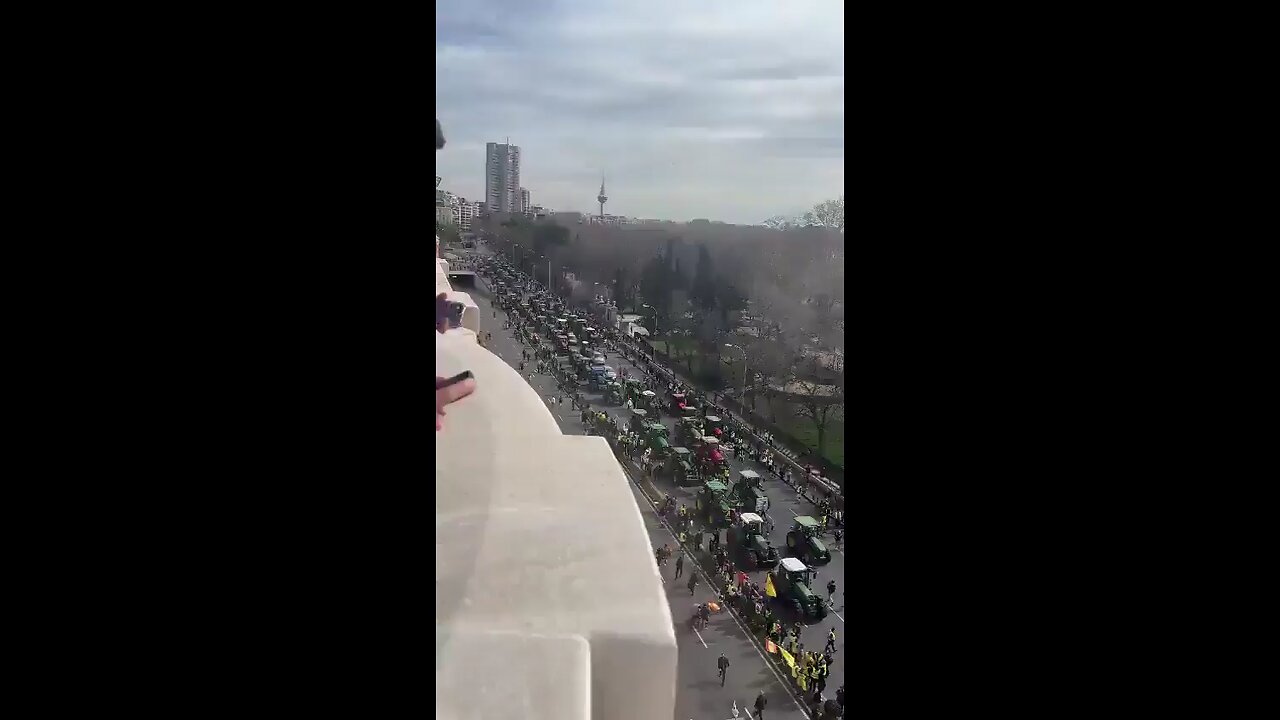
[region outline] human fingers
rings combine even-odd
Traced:
[[[436,404],[438,412],[443,413],[444,407],[471,394],[476,388],[476,382],[472,377],[444,387],[438,387],[436,391]],[[437,378],[437,383],[443,382],[444,378]]]

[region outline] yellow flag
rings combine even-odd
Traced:
[[[767,575],[766,581],[765,592],[768,597],[778,597],[774,586],[772,573]]]
[[[779,650],[778,646],[769,639],[766,638],[765,643],[766,651],[770,654],[776,654]]]
[[[795,666],[795,662],[794,658],[791,653],[784,649],[779,648],[779,651],[783,659],[787,664],[790,668],[794,670]]]

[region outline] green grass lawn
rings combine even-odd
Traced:
[[[825,443],[826,447],[823,456],[829,461],[840,468],[844,468],[844,421],[838,416],[829,420],[826,426],[825,437]],[[807,418],[779,412],[777,425],[786,432],[810,447],[816,449],[817,443],[817,434],[812,421]]]

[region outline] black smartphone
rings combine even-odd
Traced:
[[[436,386],[437,390],[441,389],[473,377],[472,371],[463,371],[462,373],[438,382]]]

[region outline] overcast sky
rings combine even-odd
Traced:
[[[606,213],[677,220],[701,218],[751,224],[777,214],[796,214],[844,192],[844,143],[843,0],[438,0],[436,112],[448,143],[435,157],[443,188],[475,200],[483,199],[485,142],[510,140],[522,149],[521,184],[530,190],[532,202],[558,210],[591,211],[603,173],[607,183]]]

